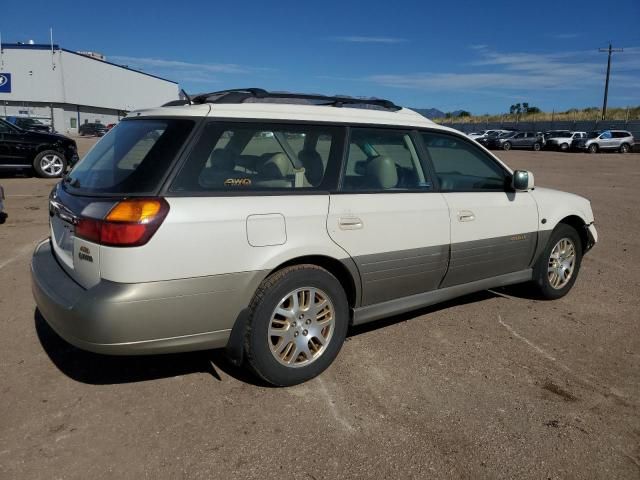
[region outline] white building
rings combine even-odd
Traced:
[[[179,87],[177,83],[99,59],[99,55],[92,52],[77,53],[55,45],[33,44],[2,44],[0,48],[0,118],[12,116],[32,117],[52,125],[55,130],[64,133],[76,133],[79,124],[98,122],[105,124],[115,123],[129,111],[142,108],[155,107],[179,98]]]

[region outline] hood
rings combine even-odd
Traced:
[[[29,136],[34,139],[38,139],[44,142],[48,142],[53,143],[62,141],[65,142],[72,142],[72,139],[63,135],[55,133],[44,132],[32,130],[24,130],[23,128],[23,132]]]

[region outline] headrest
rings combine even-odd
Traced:
[[[268,178],[277,179],[285,178],[291,171],[291,162],[285,154],[281,153],[275,153],[262,165],[261,174]]]
[[[379,156],[374,158],[367,164],[366,171],[366,176],[372,187],[384,189],[388,189],[396,187],[398,182],[398,176],[395,163],[391,158],[384,156]]]

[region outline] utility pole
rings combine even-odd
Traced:
[[[616,49],[612,48],[612,44],[610,43],[608,49],[599,49],[599,52],[608,52],[608,58],[606,78],[605,85],[604,97],[602,111],[602,120],[604,121],[606,117],[607,102],[609,83],[611,64],[611,58],[613,52],[622,52],[623,50],[622,48]]]

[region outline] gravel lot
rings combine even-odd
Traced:
[[[54,181],[4,175],[0,180],[6,189],[8,218],[0,229],[0,478],[273,478],[308,479],[359,478],[640,478],[640,463],[640,154],[570,154],[513,151],[500,154],[513,167],[532,169],[538,184],[579,193],[592,200],[601,241],[584,260],[579,280],[569,296],[554,302],[529,300],[520,288],[480,293],[425,310],[354,329],[334,365],[319,378],[294,388],[275,389],[256,384],[253,378],[227,364],[219,351],[131,359],[104,357],[75,350],[52,333],[37,312],[30,292],[29,261],[34,244],[47,235],[47,196]],[[79,139],[81,151],[93,141]]]

